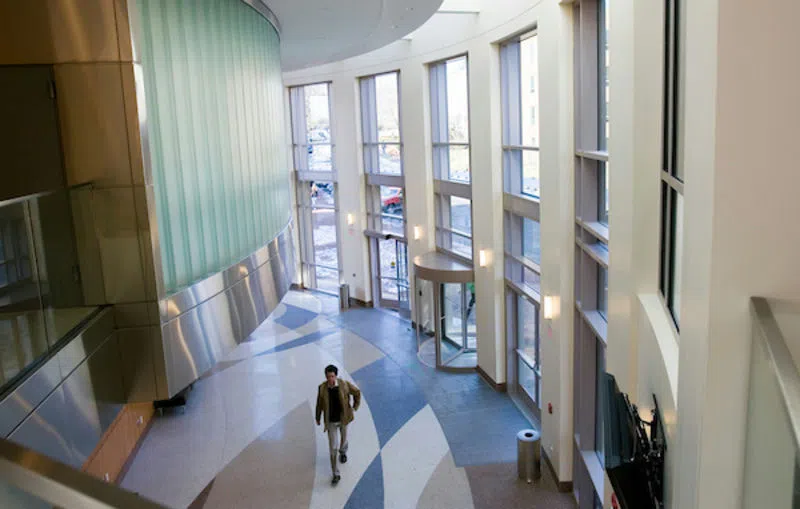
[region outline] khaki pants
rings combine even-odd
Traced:
[[[328,424],[328,431],[330,458],[333,475],[339,475],[338,462],[338,458],[339,454],[346,454],[348,449],[347,434],[347,425],[343,425],[339,422]]]

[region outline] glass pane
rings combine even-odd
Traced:
[[[519,312],[517,347],[523,350],[533,359],[537,366],[539,362],[538,355],[538,308],[528,300],[521,296],[517,296],[518,302],[518,314]]]
[[[540,197],[540,185],[539,152],[535,150],[522,150],[523,163],[522,174],[522,190],[523,194],[535,197]]]
[[[518,383],[521,389],[525,391],[531,399],[535,402],[537,401],[536,386],[536,380],[534,372],[522,359],[518,358],[517,365],[518,363]]]
[[[476,316],[477,314],[475,309],[476,303],[475,283],[466,283],[467,295],[467,311],[466,315],[467,319],[467,349],[477,349],[477,333]]]
[[[467,57],[463,56],[446,62],[448,122],[448,134],[450,142],[469,143],[469,117],[467,71]]]
[[[674,218],[673,223],[674,231],[672,261],[673,267],[671,287],[672,289],[671,308],[676,324],[680,324],[680,310],[682,286],[681,285],[683,242],[683,196],[673,189]]]
[[[99,267],[80,263],[75,242],[75,226],[79,227],[84,235],[95,235],[95,226],[91,218],[82,217],[81,221],[73,222],[73,203],[82,209],[99,199],[88,188],[69,192],[58,192],[0,207],[0,236],[3,240],[4,262],[0,264],[0,392],[4,385],[13,383],[28,367],[48,354],[56,343],[84,321],[96,308],[83,306],[86,299],[82,280],[77,269],[81,266],[83,276],[99,283],[102,290],[102,275]],[[90,251],[87,255],[99,255]]]
[[[471,200],[462,197],[450,196],[450,226],[453,230],[464,233],[466,235],[471,235]]]
[[[309,182],[309,190],[312,207],[335,207],[334,184],[330,182]]]
[[[382,216],[382,231],[384,232],[396,234],[405,236],[405,224],[403,220],[395,217],[389,216]]]
[[[470,168],[469,170],[470,156],[469,147],[463,146],[449,146],[449,166],[447,175],[450,180],[469,183],[470,181]]]
[[[403,189],[399,187],[384,186],[380,186],[381,204],[381,211],[383,215],[396,216],[401,219],[404,217],[404,200]]]
[[[605,318],[607,317],[608,303],[608,271],[606,268],[599,266],[598,269],[597,294],[597,308],[601,315]]]
[[[332,171],[332,146],[329,144],[317,144],[315,145],[308,145],[307,149],[308,155],[308,169],[311,171]]]
[[[462,311],[464,311],[462,299],[462,284],[443,284],[443,304],[442,308],[443,314],[443,348],[446,342],[460,349],[465,347],[465,344],[462,325]]]
[[[529,259],[537,264],[541,263],[540,230],[540,225],[538,222],[528,218],[523,218],[523,230],[522,234],[523,256]]]
[[[317,266],[315,267],[317,282],[317,289],[327,292],[338,294],[339,288],[339,274],[338,270],[335,270]]]
[[[396,301],[399,299],[398,284],[396,279],[383,279],[383,277],[380,281],[381,285],[381,298],[384,300]]]
[[[606,162],[598,162],[597,168],[598,170],[598,218],[599,222],[608,225],[609,217],[609,164]]]
[[[538,37],[534,35],[520,42],[520,67],[522,122],[522,144],[526,146],[539,146],[538,75]]]
[[[527,286],[537,292],[540,292],[540,275],[526,267],[523,267],[523,284]]]
[[[595,449],[601,462],[605,464],[604,449],[604,436],[602,404],[602,382],[605,371],[605,348],[603,344],[600,340],[596,340],[596,376],[595,387],[596,391],[595,400]]]
[[[400,142],[399,119],[399,111],[397,73],[392,73],[375,76],[378,129],[378,142]]]
[[[327,267],[338,268],[337,240],[336,227],[336,211],[332,209],[311,209],[314,247],[314,263],[318,265],[322,265]]]
[[[397,256],[397,241],[393,239],[381,239],[379,242],[379,252],[380,274],[381,278],[392,278],[397,279],[398,275]]]
[[[305,87],[306,118],[309,142],[330,142],[330,113],[328,91],[328,84],[323,83],[321,84],[310,85]]]
[[[472,244],[471,239],[455,234],[451,234],[452,242],[452,251],[458,254],[467,258],[472,258]]]
[[[608,11],[608,1],[601,1],[599,6],[598,25],[598,35],[598,103],[599,107],[598,118],[598,145],[600,150],[607,150],[608,146],[608,140],[610,136],[610,127],[608,115],[609,93],[609,82],[608,77],[609,59],[608,34],[610,29]]]
[[[401,153],[400,146],[396,144],[379,144],[379,171],[384,174],[391,174],[398,175],[402,173],[401,158]]]

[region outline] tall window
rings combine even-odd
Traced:
[[[683,170],[680,164],[680,150],[679,141],[680,127],[679,102],[680,4],[679,0],[665,0],[665,39],[664,78],[662,165],[661,174],[661,243],[660,266],[660,289],[677,327],[680,321],[681,279],[681,263],[683,251],[683,201],[684,179]]]
[[[293,148],[295,171],[295,181],[298,207],[301,260],[304,286],[330,293],[337,293],[340,280],[338,237],[337,177],[333,161],[334,146],[331,127],[330,83],[322,83],[290,88]]]
[[[468,60],[465,55],[430,65],[430,89],[436,217],[436,235],[437,247],[468,262],[472,261],[472,240],[469,127],[468,88]]]
[[[575,287],[576,308],[574,362],[574,424],[576,449],[575,490],[581,508],[594,508],[593,501],[603,498],[603,486],[592,481],[602,479],[604,434],[600,384],[605,368],[608,299],[609,225],[609,201],[608,197],[609,169],[608,141],[611,134],[608,112],[609,95],[608,0],[583,0],[575,6],[576,76],[575,168],[576,202]]]
[[[384,73],[360,78],[361,115],[364,167],[367,180],[367,203],[368,225],[366,233],[370,239],[371,265],[373,280],[373,293],[381,306],[400,310],[405,312],[409,311],[409,287],[403,169],[402,162],[402,144],[400,131],[399,72]]]
[[[538,93],[538,37],[533,31],[503,43],[500,47],[501,63],[502,127],[504,191],[505,280],[506,284],[507,335],[509,346],[508,367],[514,393],[539,417],[541,407],[541,371],[539,351],[540,275],[541,252],[539,231],[540,211],[540,199]]]
[[[540,196],[539,152],[538,89],[538,39],[534,31],[501,45],[501,59],[503,118],[503,151],[504,185],[506,192],[536,198]]]

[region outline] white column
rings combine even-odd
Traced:
[[[556,313],[551,320],[542,320],[541,330],[542,380],[542,420],[543,444],[558,476],[558,480],[563,482],[572,480],[573,428],[573,366],[575,214],[574,188],[573,39],[572,6],[560,4],[557,0],[549,0],[543,3],[539,25],[539,48],[541,132],[540,170],[541,174],[541,217],[542,271],[541,284],[542,296],[552,296]],[[554,409],[551,415],[547,409],[550,403]]]

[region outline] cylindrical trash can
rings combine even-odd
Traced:
[[[349,284],[341,284],[339,290],[340,309],[349,309],[350,305],[349,288]]]
[[[518,475],[520,479],[523,479],[530,483],[541,478],[541,462],[540,433],[532,429],[524,429],[517,434],[518,456]]]

